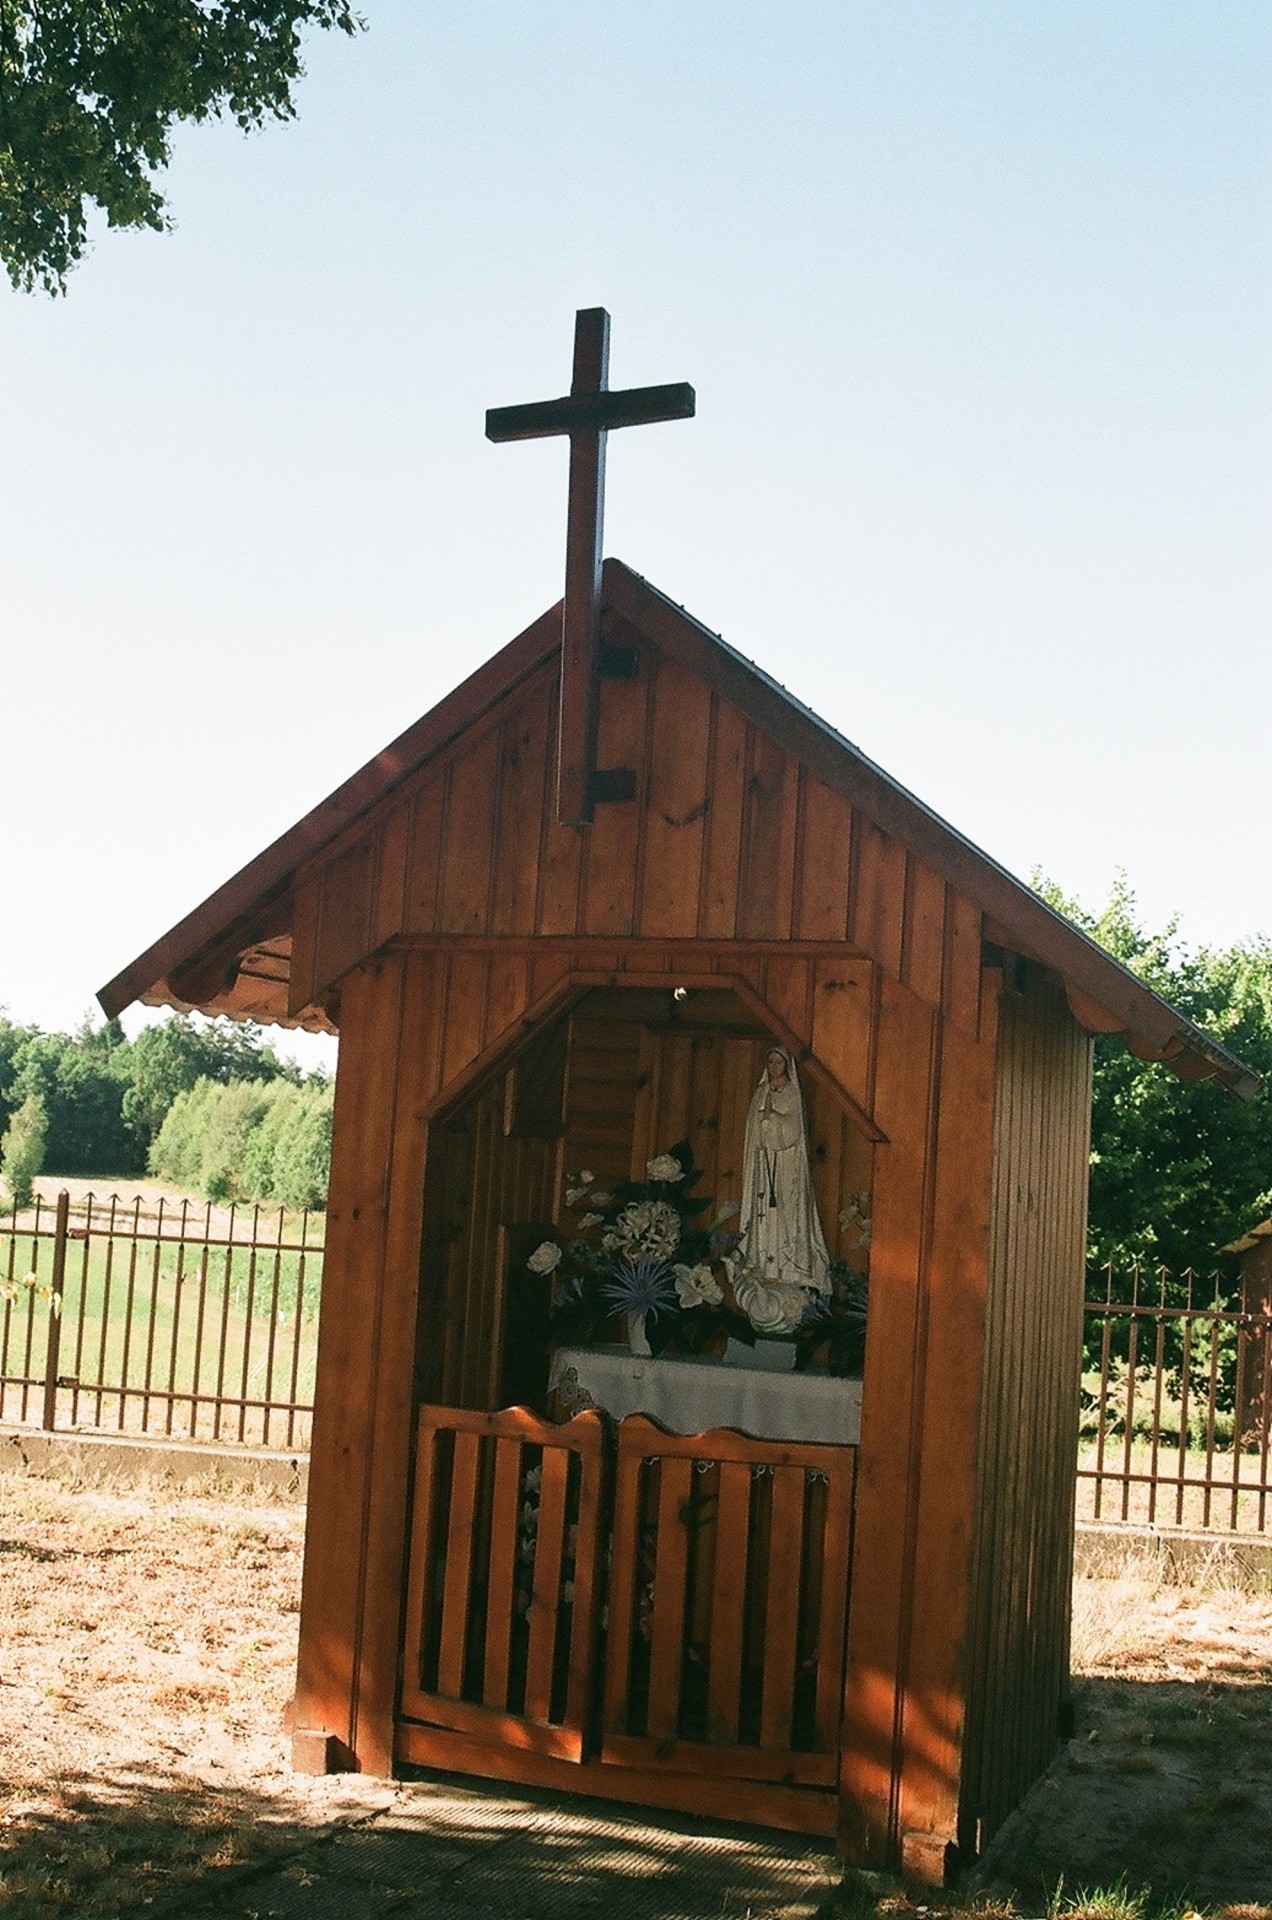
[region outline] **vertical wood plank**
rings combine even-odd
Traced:
[[[650,1737],[657,1740],[674,1739],[679,1717],[688,1562],[687,1517],[693,1461],[663,1456],[660,1462],[660,1473],[647,1728]]]
[[[943,967],[945,952],[945,882],[931,867],[914,856],[909,863],[906,940],[906,982],[924,999],[934,1005],[942,1004]]]
[[[515,1599],[522,1448],[519,1440],[502,1438],[496,1440],[492,1497],[483,1682],[483,1702],[498,1711],[507,1708],[511,1637]]]
[[[480,1053],[484,1040],[489,956],[482,952],[457,951],[450,954],[448,961],[448,980],[442,1062],[442,1085],[449,1085]]]
[[[718,697],[713,704],[713,757],[704,854],[705,874],[700,910],[700,934],[705,938],[732,939],[739,930],[739,894],[742,870],[741,829],[746,771],[747,725],[737,707]]]
[[[639,1575],[639,1506],[641,1463],[639,1447],[631,1446],[630,1421],[620,1427],[615,1489],[602,1725],[606,1733],[626,1733],[630,1709],[631,1665],[637,1582]]]
[[[455,1436],[448,1521],[444,1586],[442,1601],[437,1692],[443,1696],[459,1700],[463,1696],[464,1669],[470,1617],[473,1540],[481,1436],[473,1432],[458,1432]]]
[[[366,957],[374,944],[371,938],[372,886],[374,874],[374,841],[370,835],[349,847],[326,867],[322,881],[322,903],[318,937],[316,973],[320,988],[337,980]]]
[[[846,938],[851,850],[852,810],[847,800],[811,775],[806,775],[803,801],[799,875],[796,895],[794,930],[797,940],[842,940]]]
[[[797,1632],[802,1561],[805,1490],[805,1473],[802,1467],[777,1466],[772,1469],[772,1490],[769,1561],[767,1572],[760,1743],[763,1749],[785,1749],[790,1747],[796,1666],[798,1659]]]
[[[826,1515],[822,1547],[821,1589],[816,1641],[817,1672],[815,1702],[816,1745],[819,1751],[830,1753],[837,1751],[841,1716],[844,1654],[844,1630],[851,1563],[853,1490],[857,1455],[845,1455],[840,1472],[832,1472],[827,1490]]]
[[[506,720],[502,731],[498,826],[498,854],[491,913],[492,931],[502,934],[523,934],[535,931],[542,821],[552,804],[547,781],[550,760],[551,708],[556,683],[544,683]]]
[[[716,1551],[713,1578],[708,1676],[708,1737],[713,1743],[735,1745],[739,1734],[744,1642],[745,1610],[749,1562],[750,1466],[724,1462],[719,1469]]]
[[[641,859],[640,839],[646,779],[647,723],[650,689],[645,679],[602,682],[598,734],[598,765],[603,768],[628,768],[637,772],[637,800],[597,804],[593,823],[584,836],[583,929],[586,933],[631,935],[635,928]]]
[[[871,1112],[874,1100],[872,1073],[874,1053],[874,967],[869,961],[845,957],[841,959],[819,958],[814,965],[812,1052],[833,1074],[866,1114]]]
[[[552,1685],[563,1555],[568,1455],[564,1449],[544,1447],[531,1603],[525,1698],[525,1715],[533,1721],[546,1722],[551,1718]]]
[[[301,875],[295,886],[293,914],[291,962],[288,997],[289,1011],[294,1014],[313,1002],[319,990],[317,979],[319,921],[321,902],[321,877],[310,871]]]
[[[764,995],[766,1002],[791,1031],[806,1042],[811,1035],[811,962],[803,956],[775,955],[766,958]]]
[[[922,1373],[924,1324],[919,1291],[926,1239],[928,1167],[937,1088],[934,1013],[906,989],[886,977],[879,992],[879,1033],[874,1112],[889,1141],[875,1150],[870,1312],[863,1391],[856,1531],[855,1565],[870,1572],[852,1583],[840,1785],[845,1842],[863,1865],[888,1860],[897,1841],[894,1787],[900,1780],[898,1677],[904,1670],[905,1625],[912,1601],[914,1573],[912,1503],[921,1437],[916,1430],[916,1385]]]
[[[889,837],[862,814],[855,815],[857,858],[852,938],[855,945],[876,960],[893,978],[900,978],[905,911],[905,850],[900,842]]]
[[[798,769],[794,760],[765,735],[757,732],[753,734],[744,794],[743,863],[739,877],[738,936],[756,939],[787,939],[791,938],[797,815]]]
[[[431,1425],[421,1418],[418,1433],[415,1488],[411,1526],[404,1629],[404,1687],[416,1693],[423,1684],[422,1661],[431,1595],[430,1581],[435,1551],[436,1434]]]
[[[662,937],[691,937],[696,933],[709,793],[708,778],[712,697],[704,681],[667,660],[658,660],[654,688],[654,717],[647,748],[648,769],[643,874],[638,920],[639,932]]]
[[[357,1750],[358,1670],[364,1623],[364,1573],[361,1543],[351,1565],[349,1541],[362,1542],[370,1494],[366,1471],[375,1423],[378,1354],[368,1332],[377,1321],[383,1269],[387,1171],[392,1155],[394,1065],[401,1035],[400,965],[383,959],[352,974],[342,994],[342,1043],[337,1075],[318,1352],[296,1701],[296,1726],[324,1731]],[[405,1502],[397,1538],[400,1557],[405,1536]],[[403,1442],[404,1472],[410,1442]]]
[[[450,786],[441,861],[440,930],[449,933],[478,933],[488,931],[490,915],[491,871],[498,787],[500,735],[490,727],[481,736],[463,741],[451,759]]]
[[[982,910],[960,893],[951,889],[948,902],[946,980],[945,1004],[948,1018],[963,1032],[976,1037],[979,1033],[981,992]]]
[[[417,934],[430,934],[438,930],[443,824],[447,780],[444,766],[440,765],[428,773],[416,789],[412,800],[407,882],[407,931]]]
[[[372,945],[378,946],[399,934],[407,923],[406,889],[411,820],[409,804],[403,803],[388,815],[381,828],[372,931]]]

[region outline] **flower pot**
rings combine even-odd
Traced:
[[[627,1315],[627,1334],[629,1351],[634,1355],[641,1357],[650,1357],[652,1351],[645,1332],[646,1314],[640,1313]]]
[[[730,1336],[723,1357],[726,1365],[781,1372],[794,1371],[797,1351],[795,1340],[758,1334],[753,1347]]]

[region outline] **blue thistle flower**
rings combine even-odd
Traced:
[[[664,1260],[647,1254],[623,1261],[614,1268],[613,1276],[601,1289],[602,1297],[617,1310],[632,1315],[653,1315],[675,1309],[677,1303],[671,1266]]]

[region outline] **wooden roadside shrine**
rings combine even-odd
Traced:
[[[412,1763],[834,1836],[848,1858],[939,1878],[978,1850],[1050,1759],[1066,1701],[1092,1033],[1123,1032],[1138,1052],[1250,1093],[1245,1069],[758,669],[616,559],[599,565],[604,432],[693,411],[688,388],[607,393],[604,316],[580,316],[572,396],[491,417],[492,434],[566,430],[573,440],[568,595],[102,990],[109,1015],[136,1000],[340,1032],[295,1717],[297,1766],[385,1773]],[[736,1195],[747,1102],[774,1040],[799,1062],[816,1199],[828,1232],[863,1191],[871,1220],[868,1322],[856,1444],[725,1429],[677,1435],[645,1416],[549,1418],[546,1278],[527,1271],[527,1254],[560,1226],[567,1169],[621,1182],[672,1141],[689,1139],[713,1195]]]

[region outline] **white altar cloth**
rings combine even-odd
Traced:
[[[860,1431],[861,1381],[814,1373],[777,1372],[729,1365],[714,1357],[639,1357],[620,1347],[579,1348],[565,1347],[556,1350],[548,1384],[571,1413],[594,1405],[619,1420],[633,1413],[645,1413],[673,1432],[692,1435],[716,1427],[736,1429],[755,1438],[857,1445]]]

